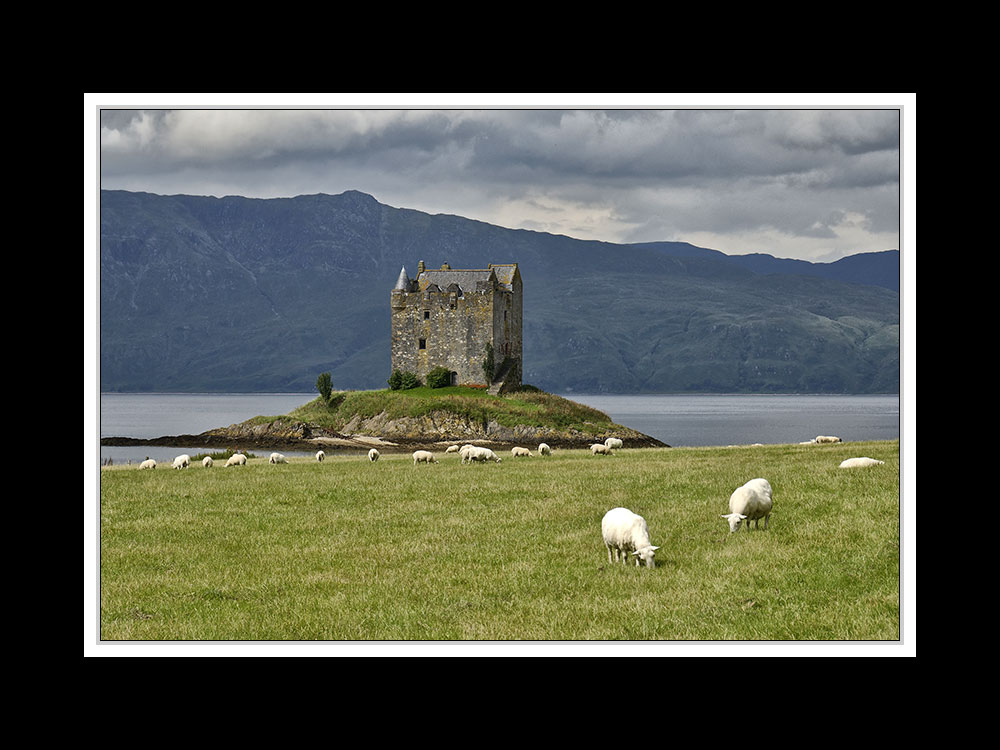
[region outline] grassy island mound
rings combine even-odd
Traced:
[[[259,416],[238,425],[209,432],[215,437],[254,438],[262,444],[270,437],[288,440],[295,434],[302,440],[321,442],[325,439],[370,438],[408,446],[453,441],[482,441],[501,445],[545,441],[556,447],[582,447],[612,436],[620,438],[630,447],[666,447],[661,441],[616,423],[604,412],[527,385],[512,393],[494,396],[482,389],[465,386],[433,388],[423,386],[406,390],[339,391],[331,393],[329,400],[318,397],[284,416]]]
[[[616,427],[608,415],[598,410],[556,395],[535,389],[525,390],[502,396],[489,395],[485,390],[463,386],[436,388],[423,386],[407,390],[347,391],[332,394],[328,404],[319,397],[292,412],[288,416],[340,431],[356,419],[370,419],[381,415],[390,420],[425,417],[440,411],[474,423],[495,423],[508,427],[528,426],[586,431]]]

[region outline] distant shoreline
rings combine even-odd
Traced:
[[[517,445],[533,448],[532,441],[524,440],[516,442],[463,437],[445,438],[395,438],[391,440],[372,436],[355,435],[351,436],[324,436],[299,439],[279,438],[249,438],[245,435],[224,434],[214,431],[195,435],[188,434],[151,438],[135,438],[120,436],[100,438],[100,445],[122,447],[149,446],[229,449],[235,447],[251,449],[261,449],[295,451],[330,450],[367,450],[374,447],[383,452],[394,452],[405,453],[419,448],[440,449],[455,444],[462,445],[468,443],[492,448],[496,450],[509,449]],[[548,438],[536,442],[546,442],[553,448],[569,449],[576,448],[588,448],[595,440],[563,440]],[[672,447],[648,435],[645,440],[632,439],[625,442],[625,448],[659,447],[666,448]]]

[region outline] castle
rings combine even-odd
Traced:
[[[410,280],[404,265],[390,294],[391,320],[391,366],[393,371],[412,372],[425,382],[428,372],[441,365],[451,371],[451,384],[489,386],[490,392],[499,393],[521,386],[522,370],[522,282],[517,264],[491,264],[485,269],[453,269],[446,262],[438,270],[428,270],[420,260],[415,278]]]

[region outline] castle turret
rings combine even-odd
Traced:
[[[412,283],[407,274],[405,267],[404,265],[401,269],[399,276],[393,290],[404,291],[410,291],[411,289]]]

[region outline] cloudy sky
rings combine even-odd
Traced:
[[[664,240],[683,241],[733,254],[765,252],[781,257],[827,262],[854,253],[900,248],[901,170],[901,96],[873,102],[867,95],[826,103],[822,99],[775,97],[776,104],[719,101],[680,107],[650,98],[635,106],[628,99],[556,95],[555,99],[495,101],[488,95],[468,95],[466,109],[450,95],[436,97],[343,101],[311,97],[275,102],[263,96],[194,95],[159,104],[150,95],[97,95],[99,187],[166,194],[237,195],[266,198],[360,190],[388,205],[468,217],[499,225],[623,243]]]

